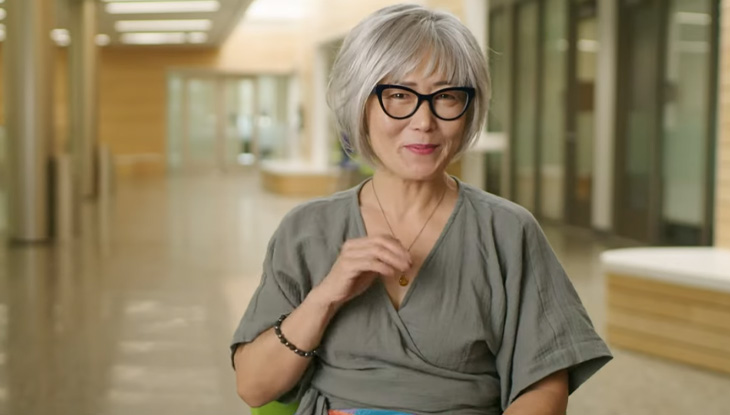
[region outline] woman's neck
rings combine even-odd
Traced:
[[[373,195],[391,219],[400,220],[408,217],[421,216],[426,212],[430,213],[433,208],[446,192],[455,191],[456,187],[455,181],[445,173],[430,180],[406,180],[383,171],[376,171],[370,184]]]

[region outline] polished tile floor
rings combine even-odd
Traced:
[[[266,243],[281,217],[301,200],[272,196],[261,191],[255,175],[207,176],[120,182],[114,200],[84,207],[82,239],[52,246],[0,247],[0,415],[72,415],[247,414],[248,410],[237,398],[227,350],[230,335],[257,284]],[[569,414],[617,415],[642,414],[682,415],[691,414],[730,414],[730,377],[626,351],[614,350],[616,359],[571,397]],[[604,325],[603,281],[597,260],[600,251],[623,243],[562,227],[546,226],[546,231],[599,329]]]

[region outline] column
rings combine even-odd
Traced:
[[[13,242],[35,242],[47,240],[50,236],[50,188],[49,184],[50,158],[53,133],[53,45],[49,34],[53,27],[54,0],[19,0],[4,2],[7,8],[6,37],[4,44],[5,86],[5,106],[7,126],[8,164],[8,189],[9,237]]]
[[[76,197],[91,198],[95,196],[97,185],[96,181],[95,156],[98,129],[97,94],[98,48],[95,42],[97,28],[96,17],[96,0],[69,0],[69,30],[71,41],[69,52],[70,112],[70,130],[71,150],[74,160],[74,186]]]

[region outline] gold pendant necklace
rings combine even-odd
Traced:
[[[409,253],[411,249],[420,236],[440,205],[444,198],[446,193],[446,189],[445,188],[436,206],[431,213],[416,236],[407,249]],[[392,236],[397,239],[384,211],[377,194],[374,183],[374,179],[371,180],[373,190],[375,197],[384,219],[387,225]],[[403,287],[407,286],[410,281],[404,274],[400,276],[398,281],[400,286]]]

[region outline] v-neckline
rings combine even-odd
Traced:
[[[464,185],[458,178],[451,176],[457,184],[457,199],[452,211],[439,236],[420,266],[405,294],[398,308],[396,308],[387,291],[385,284],[379,279],[374,283],[379,285],[381,293],[390,308],[398,315],[404,309],[416,286],[421,279],[421,274],[428,264],[432,259],[445,238],[460,208],[463,201]],[[365,185],[372,180],[372,177],[365,180],[356,187],[353,196],[353,210],[357,225],[359,237],[364,237],[368,236],[362,212],[360,206],[360,194]]]

